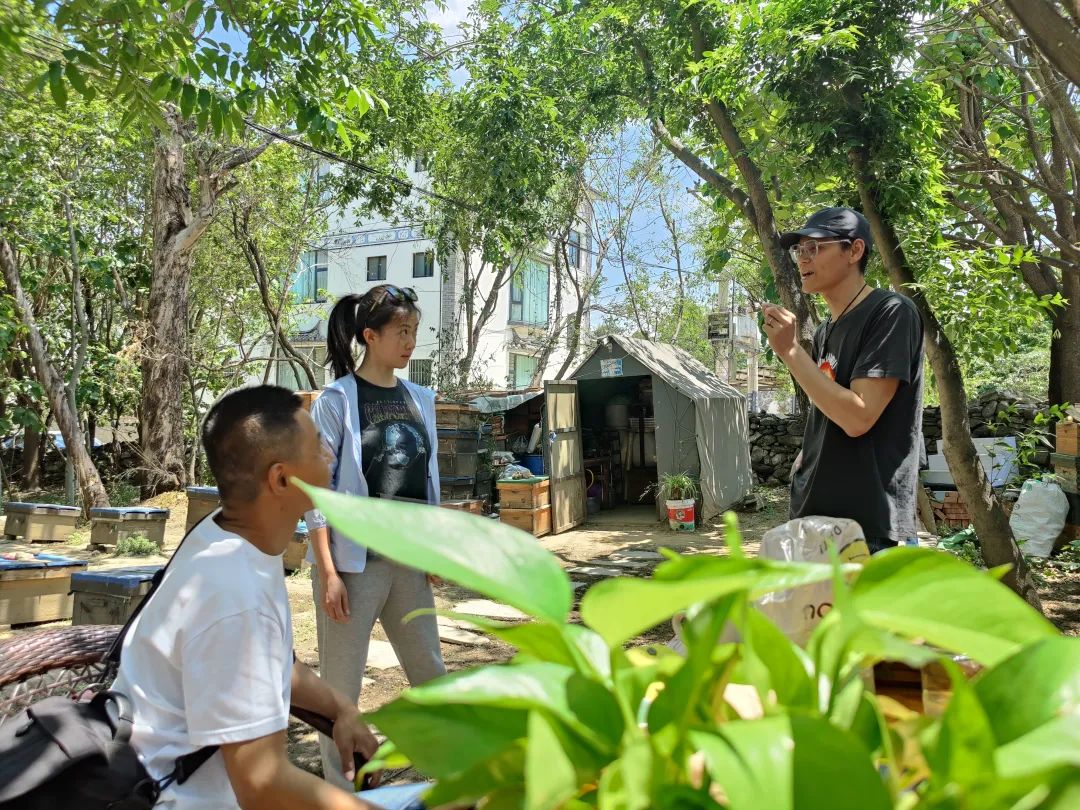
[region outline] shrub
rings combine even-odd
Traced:
[[[583,625],[567,623],[573,599],[570,582],[555,558],[522,532],[460,513],[312,490],[313,500],[331,524],[399,563],[417,567],[516,607],[535,619],[522,626],[459,616],[518,649],[511,662],[459,671],[406,691],[369,718],[389,737],[371,767],[413,765],[437,782],[428,804],[484,801],[487,807],[566,808],[705,808],[818,810],[1073,808],[1080,793],[1080,702],[1080,639],[1062,637],[1047,620],[989,574],[938,550],[902,547],[874,556],[864,568],[744,558],[733,514],[727,516],[730,557],[668,555],[650,580],[622,578],[597,583],[579,604]],[[918,716],[868,688],[862,673],[880,660],[902,661],[917,668],[939,660],[952,682],[953,697],[941,717]],[[764,594],[830,578],[834,584],[834,606],[815,629],[805,649],[792,644],[759,610],[755,599]],[[682,610],[686,657],[662,648],[626,648],[627,642]],[[743,684],[759,698],[763,716],[742,716],[729,702],[726,685]],[[946,653],[964,654],[984,668],[969,682]],[[738,643],[719,643],[730,624],[738,631]]]

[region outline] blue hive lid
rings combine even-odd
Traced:
[[[78,560],[60,555],[44,553],[37,553],[34,560],[8,560],[0,558],[0,570],[32,569],[50,567],[70,567],[87,565],[86,560]]]
[[[65,513],[81,513],[80,507],[61,504],[21,502],[9,502],[4,505],[5,511],[31,511]]]
[[[133,567],[81,572],[72,575],[73,590],[77,584],[97,583],[118,586],[125,590],[137,590],[139,586],[151,580],[155,573],[163,567],[162,565],[146,565]]]
[[[136,516],[145,518],[154,517],[168,517],[170,510],[163,508],[141,507],[97,507],[90,510],[90,517],[108,517],[112,518],[130,516]]]

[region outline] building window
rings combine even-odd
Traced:
[[[276,355],[276,381],[278,385],[293,390],[308,390],[310,383],[306,374],[298,362],[283,350],[279,348]],[[327,359],[326,347],[322,344],[293,344],[296,351],[307,359],[312,368],[315,379],[315,390],[321,389],[327,384],[329,374],[326,367]]]
[[[528,388],[537,370],[538,362],[536,357],[511,352],[509,356],[508,382],[511,390],[520,390]]]
[[[427,278],[433,276],[434,266],[434,257],[432,252],[428,251],[426,252],[417,252],[413,253],[413,278]]]
[[[367,258],[367,281],[386,281],[386,274],[387,256],[372,256]]]
[[[546,264],[529,260],[512,278],[510,286],[510,312],[509,321],[514,324],[546,326],[548,321],[549,268]]]
[[[303,302],[325,302],[328,279],[328,254],[326,250],[313,250],[302,253],[300,273],[292,288],[298,299]]]
[[[418,385],[426,387],[432,387],[433,360],[429,359],[414,359],[409,361],[408,376],[409,380]]]
[[[576,231],[570,231],[568,235],[567,252],[567,256],[569,267],[577,269],[581,267],[581,235]]]

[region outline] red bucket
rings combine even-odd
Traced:
[[[681,500],[665,500],[668,518],[670,530],[681,532],[693,532],[695,528],[695,499],[683,499]]]

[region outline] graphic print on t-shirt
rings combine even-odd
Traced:
[[[358,382],[359,408],[363,461],[363,473],[371,495],[421,500],[427,500],[427,484],[428,464],[432,450],[422,419],[411,397],[400,384],[393,387],[376,386],[360,378]]]
[[[406,470],[420,459],[426,464],[426,450],[421,434],[409,421],[412,417],[408,405],[403,402],[369,402],[364,404],[365,423],[370,426],[379,428],[382,434],[381,447],[376,455],[370,460],[374,463],[384,463],[391,468],[399,470]]]
[[[821,359],[818,364],[819,370],[832,381],[836,381],[836,374],[835,370],[837,362],[836,356],[830,353]]]

